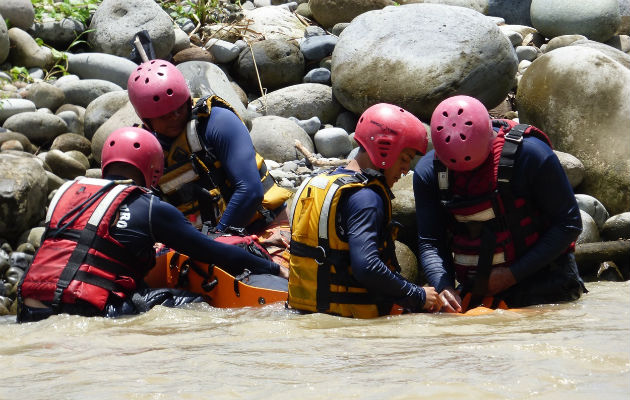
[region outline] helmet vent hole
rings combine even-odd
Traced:
[[[109,147],[113,147],[115,145],[115,141],[110,141],[109,145],[111,146]]]
[[[453,123],[452,126],[454,127],[458,124],[455,123]]]
[[[441,131],[443,128],[443,126],[438,126],[437,129],[437,131]]]
[[[398,110],[403,113],[405,112],[405,110],[401,108]]]
[[[466,136],[464,134],[460,133],[459,135],[462,140],[466,140]]]
[[[136,142],[134,142],[133,147],[137,149],[141,148],[140,147],[140,143]]]
[[[442,114],[444,117],[448,117],[448,113],[445,111],[443,111]]]
[[[448,143],[450,142],[451,137],[450,135],[445,138],[445,142]]]
[[[166,92],[168,96],[172,96],[173,94],[173,90],[169,88]]]
[[[359,123],[362,123],[364,119],[363,116],[359,121]]]
[[[134,81],[138,81],[138,80],[140,77],[141,76],[136,76],[134,79]]]
[[[162,72],[157,72],[157,75],[162,76],[164,76],[164,73]]]
[[[454,159],[450,159],[450,162],[453,164],[457,163],[456,162],[456,160]]]
[[[465,161],[471,161],[471,157],[470,156],[466,156],[465,159]]]
[[[461,108],[459,109],[457,114],[460,115],[463,113],[463,109]]]
[[[157,102],[160,100],[160,97],[156,95],[156,96],[153,97],[153,99],[156,103]]]
[[[465,122],[465,125],[468,126],[472,126],[472,121],[469,121]]]
[[[145,84],[148,84],[149,82],[149,78],[147,78],[149,77],[145,78]]]

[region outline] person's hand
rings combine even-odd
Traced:
[[[451,287],[447,287],[439,295],[442,301],[443,305],[442,309],[440,311],[444,312],[453,313],[460,313],[462,309],[461,306],[461,298],[457,292]]]
[[[503,291],[516,284],[516,280],[510,269],[507,267],[494,267],[491,271],[488,281],[487,289],[488,295],[493,296]]]
[[[279,264],[279,271],[278,276],[288,280],[289,278],[289,269],[286,267]]]
[[[425,303],[422,310],[433,312],[439,311],[442,307],[442,300],[435,289],[436,288],[430,287],[423,287],[424,291],[425,291],[426,297]]]

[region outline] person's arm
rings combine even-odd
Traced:
[[[154,241],[161,243],[200,262],[211,263],[218,265],[233,275],[239,275],[245,267],[256,274],[266,273],[276,275],[280,272],[279,265],[269,260],[254,255],[239,247],[218,242],[199,232],[193,226],[175,207],[165,202],[160,201],[157,197],[153,197],[151,206],[150,221],[151,230]]]
[[[538,140],[533,138],[523,142],[522,154],[515,166],[515,177],[524,177],[518,180],[523,186],[514,188],[515,194],[526,195],[540,213],[540,219],[549,223],[548,229],[542,233],[537,242],[522,256],[513,263],[509,269],[517,282],[529,276],[550,263],[564,252],[572,242],[576,240],[582,229],[580,212],[573,191],[564,171],[557,157],[550,148]]]
[[[380,258],[378,248],[379,239],[378,233],[382,228],[385,218],[383,208],[383,202],[379,195],[370,189],[361,189],[351,195],[342,202],[341,210],[346,222],[350,259],[353,275],[369,292],[376,293],[396,299],[397,304],[415,311],[420,311],[425,304],[426,294],[424,289],[406,280],[399,274],[391,271]]]
[[[455,282],[451,253],[448,246],[447,223],[447,218],[441,204],[433,169],[434,152],[432,150],[418,162],[414,170],[413,181],[418,239],[419,263],[429,284],[436,288],[439,293],[446,312],[461,312],[461,299],[454,288]]]
[[[224,108],[213,107],[205,132],[205,139],[211,146],[225,171],[234,191],[218,224],[218,228],[222,230],[229,226],[241,228],[246,226],[251,220],[262,201],[264,193],[258,169],[256,163],[255,152],[248,129],[234,113]]]

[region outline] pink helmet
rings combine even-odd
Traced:
[[[370,159],[378,168],[387,169],[393,164],[405,148],[411,148],[423,154],[426,152],[428,141],[427,132],[421,121],[412,114],[400,107],[385,103],[380,103],[372,106],[363,112],[356,127],[354,139],[366,150]]]
[[[486,160],[491,150],[491,145],[495,136],[491,126],[491,119],[485,106],[478,100],[469,96],[459,95],[445,99],[437,106],[432,115],[431,122],[431,131],[432,143],[438,158],[447,168],[457,171],[467,171],[477,168]]]
[[[158,140],[149,132],[143,129],[134,127],[124,127],[118,129],[111,133],[104,143],[101,155],[102,167],[103,172],[109,164],[116,162],[122,162],[130,164],[138,168],[143,175],[145,180],[145,186],[156,186],[163,173],[164,167],[164,157],[162,148]]]
[[[141,119],[154,118],[165,115],[177,109],[185,103],[190,97],[190,92],[183,74],[172,64],[163,60],[156,59],[141,64],[136,69],[129,77],[127,87],[130,100],[138,115]]]

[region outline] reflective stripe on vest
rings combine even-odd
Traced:
[[[26,271],[20,287],[21,296],[50,302],[55,307],[62,303],[73,303],[79,300],[86,301],[102,311],[111,293],[124,297],[126,292],[135,289],[135,276],[152,266],[151,260],[140,260],[110,236],[109,229],[117,215],[118,208],[129,195],[144,190],[136,186],[116,185],[111,181],[87,178],[79,178],[64,185],[58,190],[47,216],[46,231],[32,263]]]

